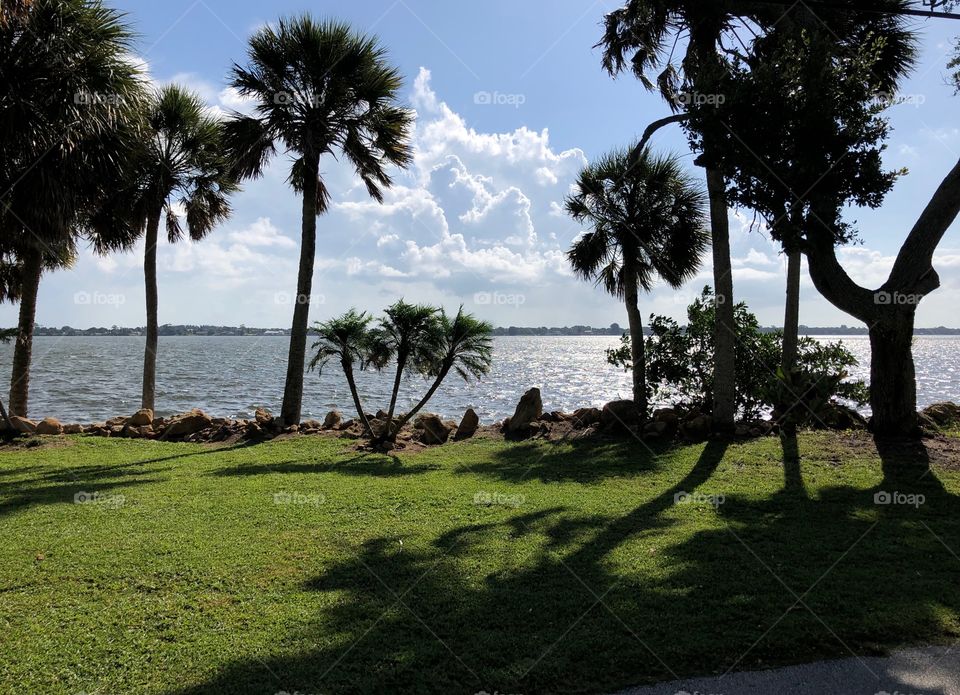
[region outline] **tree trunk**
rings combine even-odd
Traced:
[[[870,428],[877,436],[915,436],[918,428],[916,408],[916,386],[912,347],[915,312],[915,306],[899,307],[883,307],[885,316],[872,324],[869,331],[871,350],[871,371],[870,398],[872,413]]]
[[[401,385],[403,372],[407,358],[406,355],[401,356],[398,353],[396,371],[391,396],[388,408],[388,414],[386,432],[390,431],[392,423],[399,391]]]
[[[0,401],[0,415],[6,428],[11,431],[15,429],[4,406],[1,399]]]
[[[730,254],[728,213],[724,178],[718,170],[708,167],[706,176],[710,205],[714,284],[716,306],[715,317],[715,332],[713,419],[714,427],[719,431],[733,431],[736,412],[736,329],[734,315],[732,272]]]
[[[647,404],[645,378],[644,338],[642,324],[642,317],[638,307],[638,290],[636,276],[629,272],[626,277],[624,298],[628,317],[628,323],[631,341],[632,383],[633,400],[645,421],[647,413]]]
[[[157,261],[158,231],[161,211],[159,207],[148,219],[145,238],[144,269],[146,308],[146,339],[144,355],[141,408],[155,410],[155,395],[156,365],[158,345],[158,308]]]
[[[23,275],[20,304],[18,331],[13,357],[12,376],[9,401],[11,414],[27,418],[29,386],[33,336],[36,312],[37,298],[42,271],[42,252],[38,249],[31,249],[23,254]]]
[[[399,432],[426,404],[438,389],[449,372],[451,365],[444,365],[426,393],[416,405],[398,421],[396,428],[387,427],[387,441],[394,442]]]
[[[282,422],[288,426],[299,423],[301,414],[310,300],[316,249],[317,203],[317,180],[319,161],[317,155],[305,155],[305,173],[303,183],[302,233],[298,279],[288,356],[287,370],[281,414]]]
[[[368,437],[373,438],[372,430],[366,414],[363,409],[356,385],[353,370],[352,364],[342,360],[341,363],[352,397],[365,433]]]
[[[781,365],[787,374],[794,369],[798,357],[799,327],[799,311],[801,268],[801,251],[797,248],[793,247],[786,250],[787,264],[786,298],[782,347],[782,358]]]

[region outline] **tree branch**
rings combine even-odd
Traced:
[[[690,113],[678,113],[657,120],[648,125],[643,134],[640,140],[631,153],[630,158],[630,162],[631,166],[638,160],[641,153],[654,133],[660,129],[670,124],[680,122],[690,118]]]

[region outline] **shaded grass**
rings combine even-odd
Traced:
[[[483,439],[444,446],[409,458],[357,454],[335,440],[305,437],[224,451],[184,444],[68,438],[64,447],[0,451],[0,691],[113,693],[446,692],[600,692],[668,678],[868,653],[904,644],[952,641],[959,633],[960,471],[925,470],[921,457],[846,445],[840,435],[801,435],[788,467],[776,438],[729,446],[714,443],[653,452],[636,443],[505,444]],[[873,504],[879,490],[925,495],[921,506]],[[100,493],[93,503],[75,504],[79,492]],[[704,496],[677,505],[684,492]]]

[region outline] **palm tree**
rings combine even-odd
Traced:
[[[300,419],[308,321],[316,245],[316,217],[326,211],[330,194],[319,175],[319,163],[323,155],[340,155],[351,164],[372,198],[382,202],[383,188],[393,184],[387,170],[390,165],[405,167],[413,160],[409,139],[413,118],[411,112],[396,105],[402,82],[399,72],[388,64],[385,51],[375,39],[354,33],[348,25],[332,21],[319,22],[306,15],[281,20],[276,27],[264,27],[250,39],[248,67],[234,66],[231,85],[242,95],[254,99],[256,115],[250,117],[237,114],[227,124],[229,144],[239,178],[258,177],[279,146],[294,157],[289,179],[294,190],[302,195],[302,233],[300,261],[281,417],[286,424],[296,424]]]
[[[339,360],[351,392],[352,398],[365,434],[369,437],[373,436],[371,426],[360,399],[355,381],[354,368],[358,366],[362,370],[367,365],[372,341],[369,325],[373,319],[365,312],[360,313],[352,309],[341,316],[315,325],[315,331],[320,338],[311,346],[317,351],[309,365],[309,369],[322,369],[330,359],[335,358]]]
[[[392,443],[405,424],[418,414],[439,388],[451,371],[455,372],[468,384],[472,379],[478,380],[488,373],[492,362],[492,325],[463,312],[462,305],[453,320],[441,309],[431,327],[432,336],[423,342],[430,347],[421,353],[420,357],[426,359],[429,353],[429,362],[419,365],[423,372],[433,377],[433,381],[425,394],[410,411],[398,418],[395,426],[384,428],[381,439]]]
[[[682,92],[709,93],[702,85],[712,80],[725,69],[721,53],[723,39],[733,35],[738,21],[763,25],[775,22],[786,8],[767,2],[752,2],[748,0],[728,0],[712,2],[691,2],[687,0],[627,0],[624,6],[608,14],[604,23],[604,35],[599,44],[603,47],[603,67],[614,77],[629,68],[647,88],[659,90],[675,112],[674,116],[660,121],[654,126],[682,120]],[[715,337],[713,418],[716,429],[733,430],[736,407],[735,369],[735,325],[726,184],[713,159],[713,143],[706,139],[701,144],[702,156],[699,162],[706,168],[706,181],[710,204],[710,219],[713,259],[714,287],[717,299]],[[683,33],[687,34],[686,48],[679,65],[673,63],[674,49]]]
[[[389,356],[393,357],[396,369],[386,420],[388,429],[393,421],[397,399],[403,375],[408,365],[413,366],[415,370],[422,373],[427,370],[434,355],[437,332],[435,327],[439,309],[431,306],[409,304],[401,299],[385,310],[386,317],[381,321],[377,334],[381,364]]]
[[[643,328],[638,303],[638,290],[650,291],[658,276],[676,289],[696,273],[709,242],[709,235],[705,228],[705,193],[682,168],[679,159],[673,156],[654,157],[647,147],[640,151],[624,149],[611,152],[581,171],[575,184],[575,191],[566,199],[566,210],[576,221],[587,224],[592,229],[575,242],[567,254],[574,271],[580,277],[594,281],[608,292],[624,301],[628,315],[632,355],[633,399],[644,418],[647,410]]]
[[[121,225],[108,234],[96,237],[92,220],[109,194],[116,190],[127,165],[131,135],[135,130],[144,94],[140,73],[128,60],[132,34],[119,13],[91,0],[36,0],[13,21],[0,21],[0,92],[7,95],[0,116],[0,189],[4,191],[0,216],[5,254],[13,254],[19,266],[20,317],[13,361],[10,400],[12,414],[27,415],[29,376],[38,289],[42,272],[70,260],[80,238],[91,238],[99,250],[106,251],[123,242],[129,230]]]
[[[133,225],[145,235],[144,269],[147,317],[141,407],[154,410],[158,328],[157,251],[159,225],[163,217],[168,241],[173,243],[183,238],[184,233],[175,203],[183,207],[189,237],[196,242],[231,214],[228,197],[239,188],[231,175],[224,151],[223,127],[219,120],[209,115],[202,98],[181,87],[172,84],[161,89],[153,95],[148,106],[131,190],[117,197],[117,204],[128,206],[134,216]]]

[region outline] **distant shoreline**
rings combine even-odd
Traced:
[[[161,326],[159,332],[160,337],[190,336],[195,337],[289,337],[290,329],[217,326],[185,326]],[[584,326],[562,327],[497,327],[492,334],[497,337],[582,337],[595,336],[620,337],[626,330],[615,324],[607,328],[595,328]],[[37,326],[33,335],[40,337],[142,337],[145,333],[145,328],[99,327],[86,329],[42,327]],[[812,327],[801,325],[799,331],[801,335],[818,336],[868,336],[868,330],[864,327]],[[941,327],[914,329],[914,336],[960,336],[960,328]],[[766,332],[781,330],[777,327],[767,326],[759,330]]]

